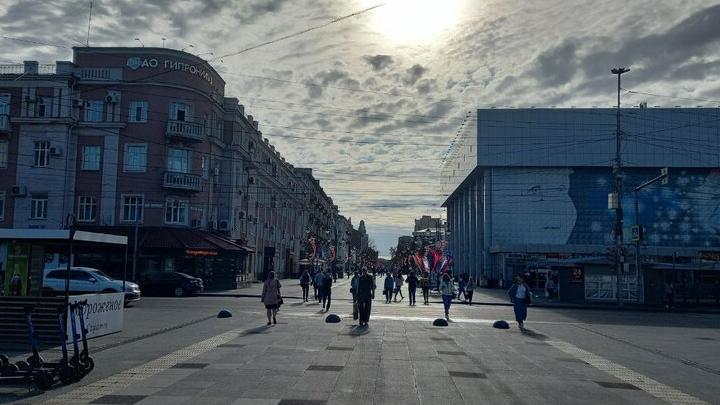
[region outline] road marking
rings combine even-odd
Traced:
[[[180,363],[184,362],[219,346],[229,342],[248,333],[248,329],[236,329],[215,336],[185,347],[159,358],[103,379],[99,380],[49,399],[40,403],[49,405],[60,404],[87,404],[101,397],[108,395],[160,373]]]
[[[552,340],[547,340],[545,342],[564,352],[577,358],[589,364],[598,369],[639,388],[651,395],[672,404],[683,405],[707,405],[707,402],[659,382],[651,378],[620,365],[595,354],[584,350],[564,341]]]

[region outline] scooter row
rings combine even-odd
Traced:
[[[25,306],[25,311],[28,336],[32,354],[24,361],[18,361],[13,364],[6,355],[0,354],[0,385],[31,384],[41,390],[50,389],[58,381],[67,385],[80,380],[94,369],[94,362],[89,353],[87,341],[87,329],[85,323],[84,309],[87,305],[87,300],[75,303],[69,304],[69,312],[65,306],[59,310],[57,316],[59,325],[62,356],[59,360],[53,362],[47,361],[40,356],[38,347],[37,334],[34,328],[32,318],[33,306]],[[70,317],[73,355],[69,357],[66,323],[65,319],[66,315]],[[82,349],[79,348],[82,342]]]

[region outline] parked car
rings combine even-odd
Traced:
[[[87,267],[72,267],[70,273],[69,293],[74,294],[101,293],[123,292],[123,281],[112,278],[98,269]],[[46,295],[57,295],[64,294],[67,272],[67,268],[58,268],[44,270],[43,293]],[[140,289],[138,284],[127,281],[125,283],[125,303],[141,300],[141,295]]]
[[[204,287],[202,279],[194,277],[184,273],[176,272],[153,272],[145,275],[141,280],[142,289],[146,295],[169,295],[178,297],[201,293]]]

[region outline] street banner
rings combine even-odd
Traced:
[[[75,295],[69,297],[70,304],[76,303],[80,301],[87,300],[87,305],[83,308],[85,319],[85,324],[88,331],[87,337],[90,338],[102,336],[121,331],[123,327],[124,319],[124,293],[119,293]],[[68,316],[67,328],[68,334],[72,334],[71,321]],[[76,325],[79,335],[80,331],[79,321],[76,316]]]

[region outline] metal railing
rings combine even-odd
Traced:
[[[111,70],[108,68],[82,68],[78,70],[78,74],[81,79],[92,80],[111,80]]]
[[[22,64],[7,64],[5,65],[0,65],[0,74],[25,74],[25,66]],[[42,64],[38,66],[38,74],[56,74],[56,64]]]
[[[164,187],[178,189],[194,191],[202,191],[201,176],[187,173],[175,172],[165,172],[164,176],[163,185]]]
[[[166,135],[169,137],[181,137],[197,141],[202,141],[206,139],[204,124],[183,121],[169,120],[167,124]]]

